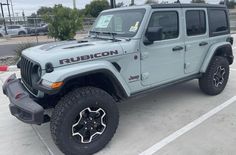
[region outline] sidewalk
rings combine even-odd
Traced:
[[[5,42],[8,40],[1,38],[0,39],[0,43]]]

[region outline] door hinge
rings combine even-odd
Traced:
[[[149,72],[144,72],[146,73],[142,73],[141,76],[141,80],[145,80],[148,79],[149,75],[150,75]]]
[[[190,65],[190,63],[184,63],[184,69],[187,69]]]
[[[143,60],[147,58],[148,58],[149,53],[148,52],[145,52],[141,53],[141,60]]]

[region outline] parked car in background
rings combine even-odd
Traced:
[[[30,34],[33,35],[37,34],[40,35],[44,35],[48,34],[48,24],[42,24],[41,26],[37,27],[31,27]]]
[[[7,31],[8,35],[13,36],[26,36],[24,35],[28,34],[29,30],[21,25],[9,25],[5,28],[7,28]],[[5,35],[5,31],[3,26],[1,26],[0,29],[0,36],[4,36]]]

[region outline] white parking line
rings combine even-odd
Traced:
[[[230,70],[235,71],[236,71],[236,69],[232,68],[230,68]]]
[[[53,151],[52,151],[45,141],[43,139],[39,132],[38,133],[37,129],[34,128],[32,124],[31,126],[33,129],[35,133],[43,144],[46,148],[48,151],[49,155],[54,155]]]
[[[155,144],[140,154],[141,155],[151,155],[158,151],[162,148],[176,139],[186,133],[192,129],[196,127],[205,121],[209,118],[213,116],[236,101],[236,95],[225,102],[208,112],[192,122],[183,127],[167,137],[163,139],[159,142]]]

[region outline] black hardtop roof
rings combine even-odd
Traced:
[[[178,3],[174,3],[172,4],[151,4],[151,6],[153,9],[158,8],[219,8],[226,9],[226,6],[225,5],[211,4],[195,4],[197,3],[193,4],[184,4]]]

